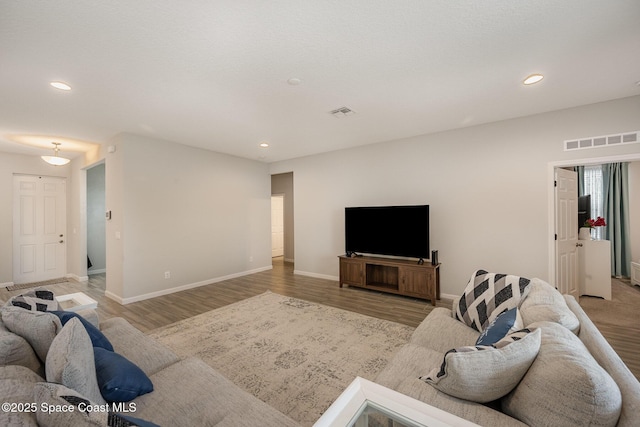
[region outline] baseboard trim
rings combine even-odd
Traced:
[[[65,275],[66,278],[70,278],[76,281],[81,282],[86,282],[90,279],[89,278],[88,276],[80,276],[70,273]]]
[[[4,287],[13,286],[14,284],[14,282],[10,281],[12,282],[8,282],[0,283],[0,287]]]
[[[272,265],[263,267],[219,277],[171,288],[132,297],[122,298],[108,291],[104,292],[106,296],[124,305],[160,296],[168,295],[173,293],[191,289],[223,281],[232,279],[265,271],[273,269]]]
[[[447,299],[454,300],[459,297],[459,295],[451,294],[449,294],[441,293],[440,296],[441,299]]]
[[[92,270],[88,271],[88,276],[96,274],[106,273],[106,268],[102,269],[100,269]]]
[[[315,278],[324,279],[334,281],[339,281],[339,277],[337,276],[327,275],[310,272],[303,271],[299,270],[294,270],[294,274],[310,277]]]
[[[122,298],[115,294],[109,291],[105,291],[105,296],[117,302],[122,305],[124,305],[123,300]]]

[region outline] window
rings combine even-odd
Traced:
[[[590,218],[596,219],[599,216],[604,217],[603,208],[604,204],[603,173],[601,165],[590,165],[588,166],[584,166],[584,194],[591,195],[591,211]],[[594,238],[599,240],[604,238],[604,227],[595,227],[595,231],[591,232]]]

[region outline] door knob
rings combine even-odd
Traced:
[[[62,238],[63,236],[63,234],[61,234],[58,236]]]
[[[59,243],[63,243],[65,241],[61,240],[60,239]]]

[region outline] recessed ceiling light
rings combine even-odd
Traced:
[[[293,86],[299,85],[301,84],[301,80],[298,78],[291,78],[287,80],[287,81],[289,85],[295,85]]]
[[[54,82],[50,82],[50,85],[55,88],[66,91],[70,91],[71,89],[71,87],[67,84],[63,82],[57,81],[52,81]]]
[[[265,148],[269,147],[269,144],[265,142],[261,143],[260,142],[260,147]]]
[[[531,85],[540,82],[544,77],[543,75],[539,74],[533,74],[524,79],[523,84],[526,85]]]

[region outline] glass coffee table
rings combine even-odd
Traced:
[[[362,378],[357,377],[334,402],[314,425],[314,427],[363,427],[378,426],[385,427],[389,426],[398,427],[445,427],[456,426],[463,427],[478,426],[476,424],[452,414]]]

